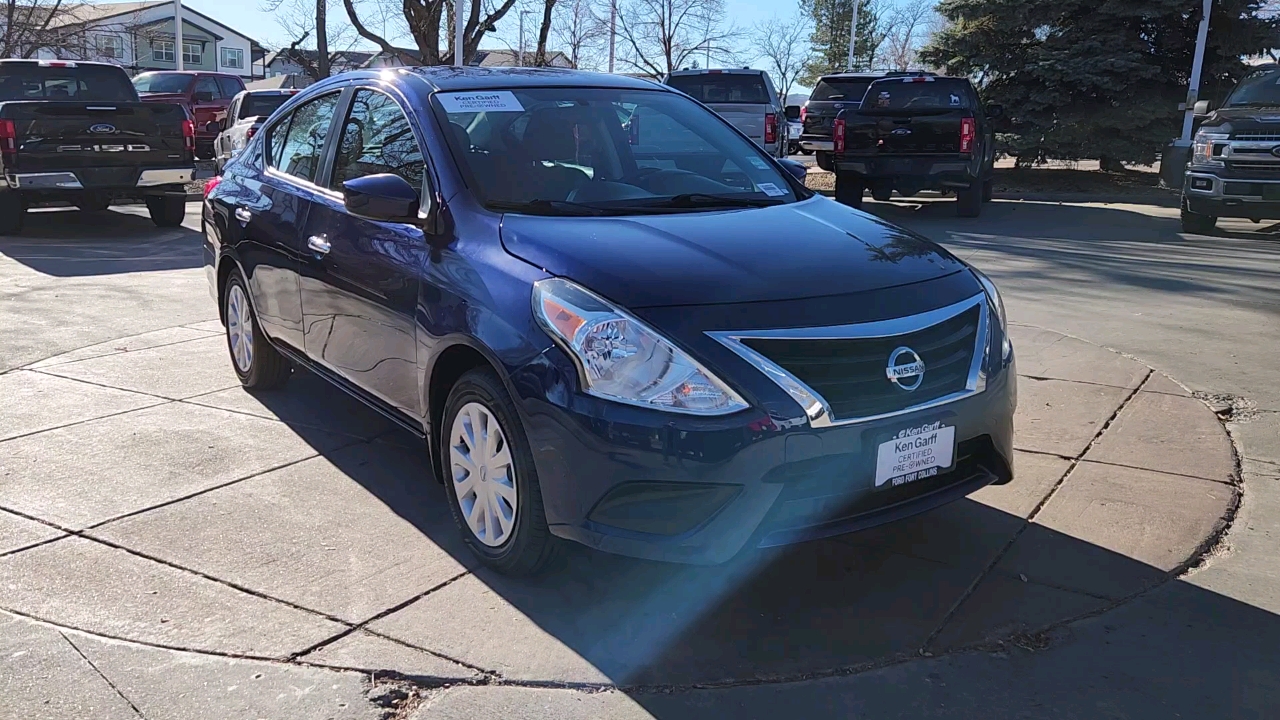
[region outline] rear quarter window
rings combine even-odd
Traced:
[[[821,78],[810,96],[810,101],[844,101],[857,102],[861,100],[872,80],[868,79]]]
[[[709,73],[693,75],[678,75],[670,77],[667,84],[704,103],[771,104],[770,94],[763,78],[757,74],[744,74],[730,73],[714,74]]]

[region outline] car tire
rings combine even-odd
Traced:
[[[146,204],[150,217],[155,225],[159,227],[179,227],[186,217],[186,206],[185,197],[173,196],[152,196],[146,198]]]
[[[13,193],[2,193],[0,197],[0,235],[12,235],[20,233],[23,227],[26,211],[25,204],[20,196]]]
[[[799,150],[800,154],[805,155],[812,155],[814,151],[810,149],[808,149],[801,147]]]
[[[562,541],[551,534],[546,520],[542,495],[530,446],[508,391],[492,370],[485,368],[466,372],[452,388],[447,399],[439,434],[439,467],[453,517],[469,549],[488,567],[505,575],[526,576],[538,573],[557,555]]]
[[[260,328],[244,278],[237,269],[229,278],[223,293],[222,306],[227,343],[234,371],[244,387],[256,390],[271,390],[281,386],[291,377],[292,365],[288,359],[278,352]]]
[[[972,181],[970,187],[956,190],[957,203],[956,208],[958,217],[975,218],[980,216],[983,198],[983,184],[978,181]]]
[[[888,202],[891,198],[893,190],[892,186],[887,184],[881,184],[877,185],[873,184],[871,190],[872,198],[879,202]]]
[[[982,183],[982,202],[990,202],[993,200],[994,190],[994,178],[989,178]]]
[[[865,189],[865,182],[860,178],[837,175],[835,181],[834,197],[837,202],[856,209],[861,209],[863,204],[863,196]]]
[[[1181,227],[1183,232],[1193,234],[1207,235],[1215,232],[1218,217],[1214,216],[1201,214],[1192,212],[1184,205],[1180,213]]]

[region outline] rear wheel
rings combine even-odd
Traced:
[[[872,185],[871,192],[873,198],[877,201],[882,202],[886,202],[890,200],[892,195],[893,189],[892,185],[888,183],[878,183]]]
[[[968,188],[957,189],[957,215],[961,217],[976,217],[980,216],[983,197],[983,184],[975,179]]]
[[[19,195],[11,193],[0,193],[0,235],[11,235],[21,232],[24,222],[26,209],[25,204]]]
[[[452,514],[469,548],[489,567],[507,575],[530,575],[539,572],[554,556],[561,541],[551,535],[545,516],[541,491],[530,448],[513,403],[505,387],[490,369],[471,370],[460,378],[450,392],[443,417],[439,457]]]
[[[1195,213],[1191,211],[1184,205],[1180,212],[1181,225],[1183,232],[1195,234],[1211,234],[1215,229],[1218,218],[1214,216]]]
[[[186,206],[185,197],[177,196],[152,196],[146,198],[146,204],[150,217],[155,225],[162,227],[176,227],[181,225],[186,216]]]
[[[989,178],[983,182],[982,189],[982,202],[988,202],[992,201],[994,192],[994,178]]]
[[[836,175],[834,195],[837,202],[859,210],[862,206],[865,183],[860,177]]]
[[[228,346],[234,370],[243,386],[251,389],[270,390],[283,385],[291,375],[292,369],[290,362],[273,347],[258,325],[244,280],[237,269],[228,280],[223,299],[223,312]]]

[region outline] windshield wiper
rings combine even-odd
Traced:
[[[742,207],[764,207],[778,205],[783,201],[772,198],[755,198],[719,195],[706,193],[684,193],[650,203],[646,203],[639,207],[654,208],[681,208]]]
[[[569,201],[542,199],[536,199],[525,202],[509,201],[494,201],[487,204],[490,208],[498,210],[547,215],[588,216],[597,216],[604,215],[607,211],[601,208]]]

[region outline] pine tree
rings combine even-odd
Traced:
[[[822,75],[845,71],[848,54],[850,24],[854,0],[802,0],[802,10],[813,25],[811,40],[813,55],[801,80],[802,84],[812,85]],[[885,32],[880,26],[880,11],[872,0],[858,0],[859,12],[854,62],[855,69],[866,69],[872,66],[879,47],[885,38]]]
[[[1050,158],[1072,159],[1099,158],[1110,168],[1122,162],[1153,163],[1158,151],[1179,132],[1182,114],[1177,105],[1185,100],[1202,4],[1185,0],[941,0],[937,9],[949,23],[920,55],[924,62],[979,81],[985,101],[1003,104],[1012,132],[1012,146],[1022,162]],[[1280,19],[1260,16],[1263,0],[1214,0],[1200,98],[1221,98],[1247,69],[1243,59],[1280,46]]]

